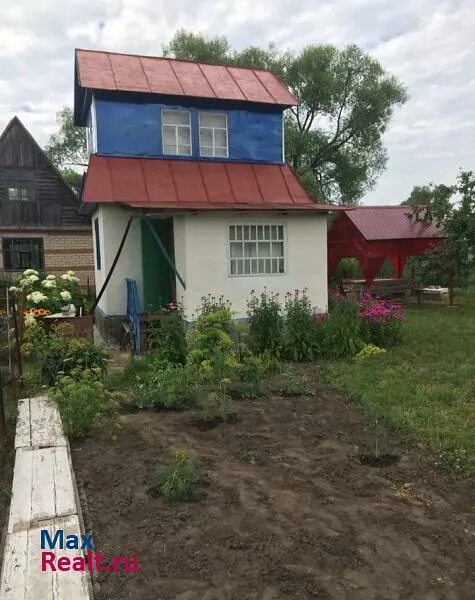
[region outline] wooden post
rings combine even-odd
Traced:
[[[3,389],[3,379],[2,374],[0,368],[0,442],[1,446],[5,447],[7,442],[6,419],[4,400]]]
[[[15,341],[16,351],[16,355],[18,366],[18,378],[21,380],[23,374],[22,371],[21,344],[20,346],[20,332],[19,328],[17,308],[15,298],[12,303],[12,314],[13,320]]]

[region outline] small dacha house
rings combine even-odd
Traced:
[[[69,269],[76,271],[83,291],[92,290],[94,285],[93,249],[90,217],[77,215],[77,198],[60,174],[49,161],[46,155],[19,119],[15,116],[7,125],[0,137],[0,273],[7,279],[13,279],[27,268],[58,275]]]
[[[126,279],[136,279],[141,312],[154,311],[172,301],[181,301],[189,319],[206,294],[222,295],[231,302],[237,318],[246,316],[246,301],[251,291],[267,289],[281,294],[306,287],[313,305],[324,311],[327,306],[327,212],[333,207],[314,203],[284,159],[284,110],[298,101],[270,71],[77,49],[75,64],[75,123],[88,128],[89,163],[83,186],[81,213],[92,215],[96,285],[100,297],[95,317],[101,329],[127,312]]]

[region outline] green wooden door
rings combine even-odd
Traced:
[[[144,299],[143,306],[144,312],[150,312],[157,311],[168,303],[175,300],[175,282],[174,275],[146,222],[141,220],[142,246],[143,280]],[[173,258],[173,218],[166,219],[150,219],[155,231],[160,238],[169,255]]]

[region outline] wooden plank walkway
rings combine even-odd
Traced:
[[[56,407],[46,396],[19,400],[15,445],[16,451],[11,503],[0,582],[0,600],[92,600],[92,594],[89,573],[80,571],[41,571],[40,529],[47,529],[52,537],[58,529],[62,529],[65,535],[71,534],[80,535],[80,523],[75,491],[69,445],[62,429],[61,420]],[[66,556],[71,560],[76,556],[83,556],[81,550],[55,550],[56,557]]]

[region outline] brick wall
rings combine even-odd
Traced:
[[[4,232],[0,233],[0,238],[43,238],[44,262],[44,271],[48,274],[59,275],[69,270],[75,271],[82,289],[86,292],[89,284],[89,291],[94,292],[94,262],[92,234],[91,230],[77,230],[48,233],[27,232],[29,233]],[[0,271],[3,271],[3,252],[0,252]]]

